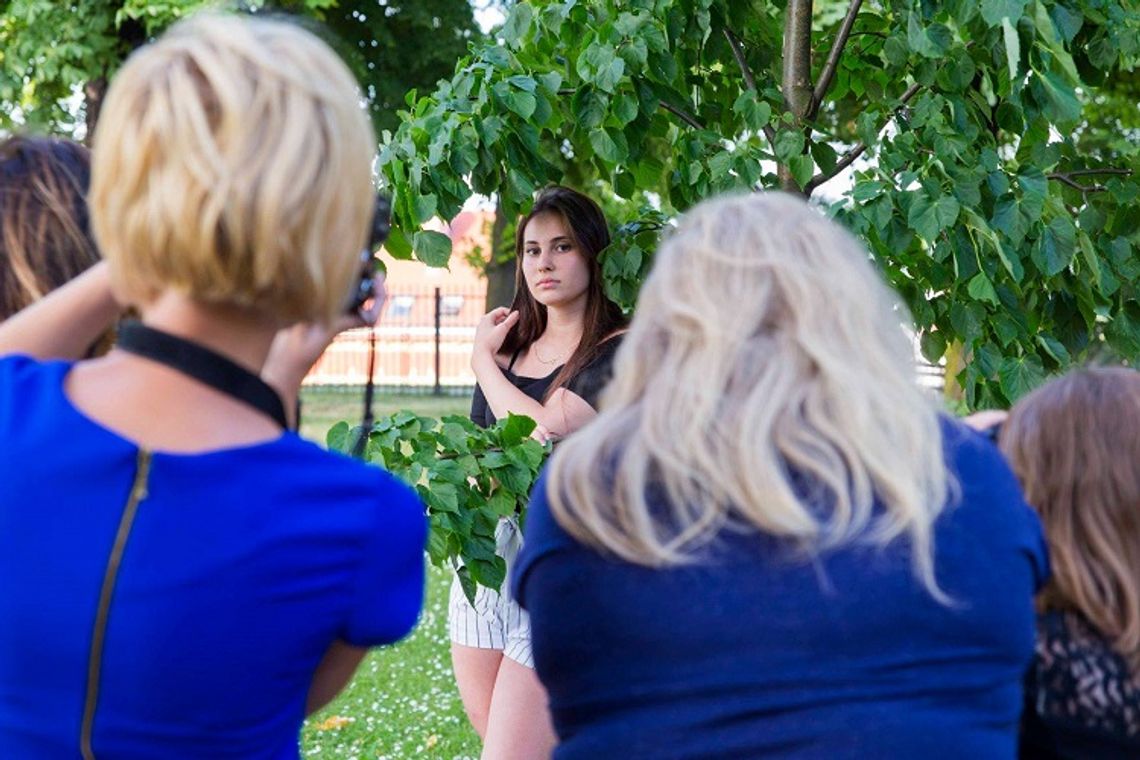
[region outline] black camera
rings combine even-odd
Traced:
[[[374,253],[387,239],[390,228],[391,203],[385,195],[377,194],[375,201],[367,247],[361,252],[361,263],[360,278],[347,310],[351,315],[360,312],[367,302],[376,296],[375,277],[378,263]]]

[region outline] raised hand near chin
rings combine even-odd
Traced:
[[[499,352],[509,332],[519,320],[519,311],[512,311],[505,307],[499,307],[485,314],[477,324],[474,340],[474,349],[476,353],[482,352],[493,356]]]

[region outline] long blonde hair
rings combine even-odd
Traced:
[[[847,232],[800,200],[781,193],[726,196],[703,202],[685,214],[658,253],[595,420],[562,444],[552,463],[548,490],[556,520],[580,541],[633,563],[654,567],[690,562],[694,551],[729,526],[752,528],[788,540],[812,553],[865,538],[884,544],[905,533],[912,539],[915,572],[933,594],[942,598],[934,579],[932,525],[947,500],[948,482],[936,409],[917,386],[912,346],[902,327],[909,315],[876,273],[865,249]],[[651,503],[649,488],[660,489],[665,504]]]
[[[1076,610],[1112,642],[1121,655],[1128,659],[1134,671],[1140,674],[1140,434],[1140,374],[1131,369],[1103,367],[1079,370],[1054,380],[1024,397],[1015,405],[1001,432],[1000,445],[1023,486],[1027,500],[1042,518],[1054,574],[1039,598],[1045,608]]]

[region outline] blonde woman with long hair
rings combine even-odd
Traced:
[[[342,689],[369,646],[394,642],[412,629],[423,600],[425,514],[416,494],[387,474],[304,441],[288,428],[287,410],[311,357],[302,335],[280,332],[292,323],[332,324],[344,314],[356,283],[373,210],[374,135],[352,74],[325,43],[284,21],[209,15],[182,22],[128,59],[110,85],[95,136],[90,196],[92,228],[106,260],[0,325],[0,713],[0,758],[297,758],[300,723]],[[75,362],[129,303],[142,321],[120,326],[115,347],[102,358]]]
[[[513,588],[531,615],[536,669],[547,690],[559,742],[554,758],[851,757],[1011,757],[1015,750],[1021,675],[1033,652],[1033,593],[1048,572],[1040,527],[994,446],[939,414],[918,388],[904,309],[878,276],[864,247],[800,199],[780,194],[750,194],[708,200],[686,213],[662,245],[595,420],[562,445],[533,495]]]
[[[1024,487],[1027,499],[1042,519],[1053,565],[1053,576],[1039,597],[1036,655],[1027,679],[1021,753],[1023,758],[1140,758],[1140,434],[1140,373],[1132,369],[1103,367],[1078,370],[1048,383],[1017,402],[1001,429],[999,444]]]

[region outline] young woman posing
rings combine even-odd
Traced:
[[[544,439],[567,436],[594,418],[597,397],[608,378],[624,320],[621,309],[604,294],[598,255],[611,241],[603,212],[590,198],[565,187],[551,187],[540,193],[531,212],[519,222],[516,238],[516,293],[511,308],[498,308],[485,315],[477,328],[472,364],[477,380],[471,415],[476,424],[487,426],[511,412],[532,417],[540,425],[535,434]],[[548,757],[554,742],[543,689],[534,675],[528,619],[509,594],[479,587],[474,606],[467,601],[457,582],[453,586],[449,613],[454,671],[467,714],[483,741],[485,759]],[[499,529],[499,551],[510,564],[520,548],[518,524],[505,519]]]

